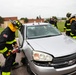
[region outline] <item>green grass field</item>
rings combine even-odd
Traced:
[[[62,32],[64,31],[64,23],[66,22],[58,22],[57,25],[59,30]]]
[[[0,26],[0,34],[2,32],[4,28],[1,28]]]

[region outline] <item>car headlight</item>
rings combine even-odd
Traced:
[[[33,51],[33,59],[36,61],[52,61],[53,60],[53,56],[50,55],[42,52],[37,51]]]

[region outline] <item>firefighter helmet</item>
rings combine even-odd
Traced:
[[[11,23],[16,27],[14,28],[20,29],[22,26],[22,22],[21,24],[19,20],[14,20],[12,21],[11,19]]]
[[[66,17],[69,17],[67,18],[71,17],[71,13],[68,12],[66,15]]]

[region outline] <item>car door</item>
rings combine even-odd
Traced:
[[[24,26],[21,26],[23,27],[19,30],[18,31],[18,43],[21,48],[23,46],[24,36]]]

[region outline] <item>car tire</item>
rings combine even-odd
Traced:
[[[22,58],[21,61],[22,62],[25,67],[26,65],[27,72],[31,75],[35,75],[31,70],[27,59],[26,56]]]
[[[35,75],[31,70],[29,66],[29,63],[27,66],[27,72],[31,75]]]

